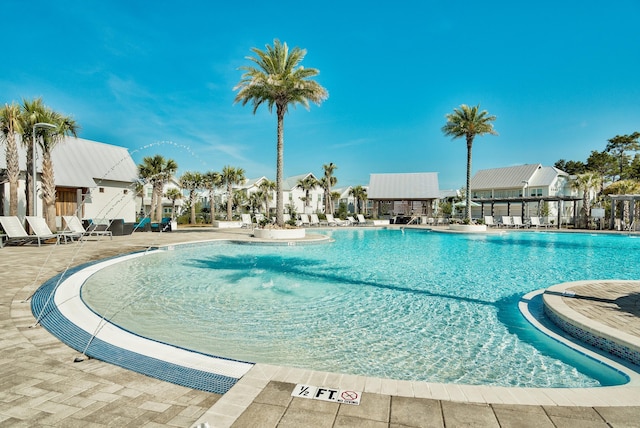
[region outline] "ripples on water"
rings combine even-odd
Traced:
[[[587,375],[577,356],[550,342],[529,327],[517,310],[518,299],[528,292],[561,282],[588,279],[632,279],[638,277],[637,251],[640,241],[618,236],[550,233],[519,233],[500,235],[460,235],[414,231],[349,229],[322,232],[333,236],[336,242],[326,245],[296,246],[264,246],[215,243],[176,249],[120,263],[96,273],[83,288],[83,298],[97,311],[116,323],[139,334],[203,352],[236,359],[364,375],[437,382],[515,386],[560,387],[594,386],[609,382],[606,375]]]

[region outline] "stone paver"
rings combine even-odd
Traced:
[[[143,376],[97,360],[73,362],[78,353],[59,342],[42,328],[35,326],[27,299],[43,281],[70,267],[95,260],[159,245],[189,241],[232,238],[245,239],[248,231],[218,231],[194,228],[170,233],[136,233],[132,235],[57,246],[43,246],[7,247],[0,249],[0,267],[2,274],[0,290],[0,426],[100,427],[113,426],[154,427],[191,427],[219,400],[221,396],[174,385]],[[364,393],[360,407],[289,397],[294,384],[283,382],[267,382],[266,386],[235,420],[223,416],[209,422],[211,426],[257,427],[316,426],[340,427],[497,426],[573,426],[584,428],[591,426],[640,427],[640,407],[612,407],[518,406],[494,404],[466,404],[436,399],[396,396],[410,392],[406,383],[392,382],[374,384],[363,378]],[[617,299],[616,325],[638,322],[637,304],[621,295]],[[612,313],[609,306],[591,308],[600,318]],[[368,388],[379,392],[367,392]]]

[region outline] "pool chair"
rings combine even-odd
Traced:
[[[25,216],[33,235],[45,240],[56,239],[56,243],[60,243],[64,238],[64,242],[73,241],[82,237],[79,233],[69,231],[57,233],[52,232],[43,217],[29,216]]]
[[[154,222],[150,223],[150,230],[153,232],[171,232],[171,218],[162,218],[161,222]]]
[[[297,225],[300,226],[310,226],[310,220],[308,215],[306,214],[300,214],[299,216],[299,220],[297,221]]]
[[[366,220],[362,214],[357,214],[357,224],[360,226],[366,226],[367,224]]]
[[[538,228],[542,227],[546,228],[550,226],[549,225],[548,223],[543,223],[540,221],[540,217],[536,216],[532,216],[530,219],[530,225],[533,227]]]
[[[512,227],[514,226],[513,221],[511,216],[502,216],[501,223],[502,226],[505,227]]]
[[[71,233],[77,235],[79,239],[85,238],[90,236],[94,236],[98,237],[103,236],[108,236],[112,238],[112,232],[108,230],[98,230],[97,225],[92,223],[87,230],[84,226],[83,226],[79,218],[75,216],[62,216],[65,227],[62,233]]]
[[[37,242],[40,247],[41,239],[33,235],[29,235],[24,228],[21,222],[17,216],[0,216],[0,225],[6,236],[2,238],[5,240],[4,244],[13,245],[23,245],[29,243]]]
[[[512,219],[513,227],[516,228],[522,228],[526,226],[523,224],[521,216],[513,216]]]
[[[352,216],[347,216],[346,222],[347,220],[348,224],[349,225],[357,225],[358,223],[358,221]]]
[[[347,222],[340,219],[335,219],[333,214],[326,214],[326,219],[328,227],[329,226],[345,226],[349,224]]]
[[[310,214],[309,219],[310,217],[310,226],[320,226],[322,222],[320,220],[317,214]]]
[[[248,229],[253,228],[253,225],[252,221],[251,216],[250,214],[241,214],[241,219],[242,223],[241,224],[241,228],[246,228]]]
[[[497,226],[494,220],[493,216],[484,216],[484,222],[487,227],[493,227]]]

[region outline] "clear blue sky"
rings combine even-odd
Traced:
[[[329,98],[319,107],[292,109],[285,119],[285,176],[311,172],[321,175],[323,163],[335,162],[339,186],[368,184],[370,173],[411,172],[438,172],[441,189],[461,188],[465,183],[466,151],[465,140],[452,140],[441,133],[446,115],[462,104],[477,105],[498,117],[494,125],[500,136],[476,137],[473,148],[473,170],[531,163],[551,165],[560,158],[585,161],[591,150],[603,150],[608,138],[640,130],[640,31],[638,27],[640,4],[637,0],[595,1],[482,2],[408,1],[271,2],[145,1],[41,1],[5,0],[0,3],[3,60],[0,70],[0,99],[1,103],[41,97],[52,109],[74,117],[81,127],[79,137],[127,147],[138,164],[144,156],[161,154],[177,161],[181,172],[219,170],[226,164],[246,169],[246,177],[275,176],[276,117],[262,107],[254,117],[251,107],[233,103],[236,85],[253,46],[262,49],[276,38],[309,51],[302,65],[319,69],[317,81],[329,91]]]

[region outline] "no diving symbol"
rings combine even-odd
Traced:
[[[346,401],[356,401],[358,398],[358,393],[354,391],[343,391],[341,394],[341,398]]]

